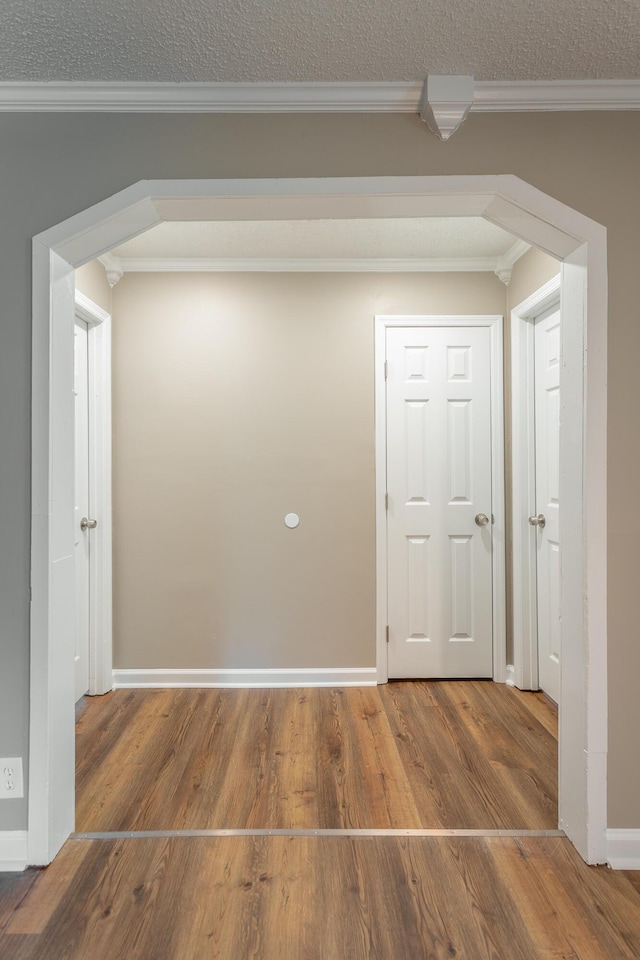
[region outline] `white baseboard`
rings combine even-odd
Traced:
[[[632,829],[622,829],[610,828],[606,830],[607,852],[607,862],[611,868],[623,870],[640,870],[640,828]]]
[[[0,872],[13,872],[25,870],[28,862],[27,856],[27,831],[0,831]]]
[[[377,685],[377,671],[375,667],[359,668],[346,668],[212,669],[117,669],[113,671],[113,688],[161,688],[165,687],[208,688],[320,687]]]
[[[506,669],[506,674],[505,681],[506,685],[511,686],[515,686],[515,669],[513,664],[507,664]]]

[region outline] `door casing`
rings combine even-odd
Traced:
[[[99,524],[91,533],[91,559],[89,581],[89,695],[102,695],[113,688],[112,654],[112,508],[111,473],[111,316],[99,306],[79,291],[74,290],[75,316],[86,322],[88,330],[89,434],[89,499]]]
[[[511,311],[511,405],[512,427],[511,465],[512,483],[512,530],[513,666],[513,683],[525,691],[538,689],[537,601],[536,596],[537,564],[536,547],[527,518],[535,512],[535,394],[534,371],[534,320],[555,305],[560,305],[561,291],[561,274],[559,273]]]
[[[89,492],[89,409],[88,344],[88,324],[76,315],[74,333],[74,384],[75,442],[74,452],[75,468],[74,501],[74,558],[76,574],[75,602],[76,606],[75,659],[75,695],[76,702],[89,692],[89,654],[91,629],[90,618],[90,605],[92,597],[90,586],[92,530],[82,528],[82,518],[91,518]]]
[[[603,226],[512,175],[179,181],[141,181],[34,237],[32,319],[32,484],[30,718],[28,861],[36,866],[50,862],[74,828],[74,725],[72,670],[59,670],[59,664],[73,661],[68,638],[73,636],[74,576],[72,549],[73,418],[71,408],[74,269],[163,220],[303,219],[353,217],[481,216],[562,260],[563,348],[561,431],[561,487],[564,553],[573,560],[562,567],[563,685],[559,748],[560,788],[560,824],[586,861],[606,861],[607,666],[606,643],[606,450],[607,288],[606,231]]]
[[[376,486],[376,643],[378,683],[385,683],[388,678],[388,647],[387,643],[388,605],[387,515],[386,508],[387,478],[386,456],[387,416],[385,369],[386,351],[386,330],[393,327],[481,327],[490,329],[491,359],[491,455],[493,527],[492,532],[493,678],[496,682],[504,682],[506,678],[505,522],[504,505],[504,452],[502,316],[456,315],[380,315],[375,317],[375,412]]]

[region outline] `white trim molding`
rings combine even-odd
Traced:
[[[73,556],[73,325],[75,268],[164,220],[364,218],[368,217],[481,216],[564,261],[562,276],[563,342],[561,441],[561,488],[567,563],[562,564],[563,686],[559,743],[559,824],[587,862],[606,861],[607,659],[607,457],[607,251],[605,227],[512,175],[141,181],[97,203],[34,237],[32,283],[32,466],[29,812],[29,864],[48,864],[74,829],[74,760],[73,629],[75,586]]]
[[[538,639],[536,586],[537,574],[537,540],[527,518],[535,512],[535,436],[534,331],[535,321],[552,308],[559,309],[561,298],[561,274],[560,265],[558,274],[511,310],[511,400],[512,422],[511,464],[512,486],[512,511],[513,675],[514,685],[523,690],[538,690]]]
[[[98,517],[98,525],[91,537],[89,596],[89,695],[101,695],[111,690],[112,680],[112,501],[111,358],[111,315],[77,289],[75,293],[75,315],[86,323],[88,328],[89,422],[89,499],[93,516]]]
[[[306,83],[192,83],[78,82],[0,82],[0,112],[225,113],[420,113],[424,82]],[[640,79],[616,80],[474,81],[471,113],[539,111],[640,110]]]
[[[91,327],[109,322],[111,318],[109,313],[103,309],[80,291],[76,288],[75,293],[75,312],[76,316],[85,322]]]
[[[516,112],[595,111],[640,110],[640,79],[621,80],[551,80],[529,81],[476,81],[472,113]]]
[[[0,831],[0,872],[17,872],[22,871],[28,866],[28,843],[27,839],[28,835],[26,830],[14,831]]]
[[[442,75],[429,75],[425,81],[419,116],[441,140],[445,141],[456,131],[466,118],[474,102],[474,76]]]
[[[609,828],[606,832],[607,846],[607,862],[612,869],[621,870],[640,870],[640,828],[628,829]]]
[[[128,112],[231,113],[395,112],[417,113],[423,83],[385,82],[347,83],[331,82],[273,83],[243,83],[87,82],[10,82],[0,83],[0,111]]]
[[[282,688],[317,687],[372,686],[377,684],[375,667],[344,667],[340,668],[275,668],[201,669],[194,668],[178,669],[114,669],[113,674],[113,689],[132,688]]]
[[[514,265],[532,246],[523,240],[516,240],[509,250],[504,254],[498,257],[496,263],[494,271],[496,275],[504,284],[508,286],[510,282]]]
[[[514,262],[531,247],[522,241],[517,241],[507,253],[499,257],[435,258],[273,258],[238,258],[118,257],[109,254],[109,267],[104,263],[105,257],[98,258],[105,268],[108,281],[113,285],[110,277],[115,271],[113,264],[117,260],[118,280],[124,273],[139,272],[307,272],[372,272],[389,273],[492,272],[507,284],[502,273],[502,263],[508,263],[509,280]]]
[[[423,259],[411,258],[396,259],[308,258],[174,258],[135,258],[121,257],[120,262],[122,273],[137,272],[340,272],[494,272],[496,268],[496,258]]]
[[[123,276],[123,270],[120,259],[108,251],[97,258],[103,266],[105,270],[106,277],[110,287],[113,288]]]

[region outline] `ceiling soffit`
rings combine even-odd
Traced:
[[[327,219],[163,222],[100,257],[112,286],[127,272],[488,272],[493,272],[505,283],[509,282],[514,262],[530,247],[524,241],[516,240],[512,234],[480,217],[445,218]]]

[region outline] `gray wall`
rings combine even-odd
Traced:
[[[609,825],[615,827],[640,827],[640,749],[636,732],[640,725],[640,699],[637,695],[640,663],[637,622],[638,541],[640,514],[626,505],[637,500],[640,481],[640,432],[630,429],[640,414],[640,379],[635,368],[640,351],[638,312],[637,226],[640,213],[637,167],[640,150],[640,119],[636,113],[472,115],[449,142],[439,142],[416,117],[408,115],[290,115],[236,116],[7,114],[0,116],[0,437],[0,592],[2,669],[0,683],[0,755],[27,755],[29,654],[30,406],[30,330],[31,236],[144,178],[274,177],[396,175],[515,174],[609,228],[609,510]],[[22,829],[26,822],[26,803],[9,800],[0,804],[0,828]]]

